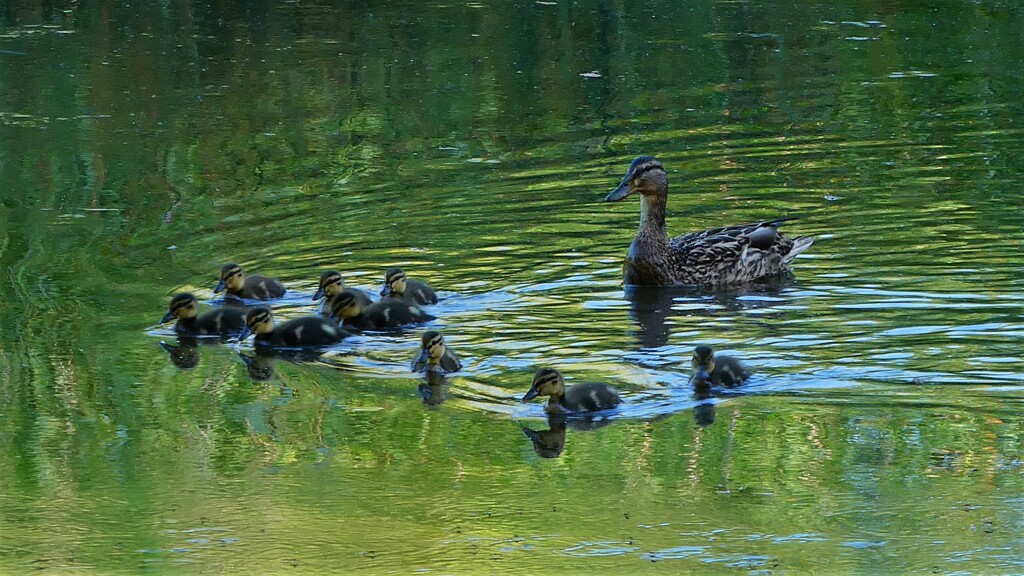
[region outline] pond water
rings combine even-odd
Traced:
[[[1024,11],[1014,3],[838,2],[506,2],[209,2],[98,2],[13,2],[0,11],[0,331],[0,564],[4,571],[70,573],[563,573],[576,571],[735,574],[871,573],[1018,574],[1024,571],[1024,401],[1024,202],[1019,183],[1024,155]],[[353,286],[378,291],[386,268],[395,265],[438,288],[443,300],[430,311],[466,369],[443,382],[429,382],[407,371],[423,328],[350,339],[314,359],[246,359],[252,346],[219,344],[164,351],[177,340],[159,321],[173,292],[190,290],[212,307],[218,268],[229,260],[284,281],[290,292],[273,306],[282,318],[310,313],[318,273],[336,267]],[[704,294],[665,290],[623,291],[620,264],[638,223],[638,202],[602,203],[637,154],[656,154],[669,169],[669,233],[796,215],[783,229],[816,238],[782,286]],[[547,423],[540,403],[518,403],[540,366],[558,367],[571,381],[600,380],[619,387],[626,404],[605,419]],[[744,358],[757,375],[737,393],[697,401],[687,385],[689,354],[702,342]]]

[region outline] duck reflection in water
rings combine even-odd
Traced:
[[[252,356],[239,352],[238,355],[243,360],[250,378],[255,381],[267,381],[271,379],[275,372],[273,355],[259,354]]]
[[[745,287],[734,287],[712,290],[681,286],[675,287],[657,287],[625,286],[624,297],[630,304],[630,313],[637,326],[635,334],[640,348],[657,348],[668,344],[672,326],[667,323],[668,318],[680,316],[697,316],[710,317],[723,313],[731,314],[738,311],[776,306],[780,304],[777,298],[785,287],[792,283],[792,274],[787,272]],[[704,305],[684,308],[681,303],[700,300]],[[770,296],[770,299],[752,298],[740,298],[744,296]]]
[[[425,375],[425,381],[420,383],[417,388],[417,393],[422,399],[424,404],[428,406],[437,406],[443,403],[447,399],[446,384],[446,379],[443,373],[435,371],[428,371]]]
[[[562,415],[549,415],[547,420],[548,430],[537,430],[524,426],[522,430],[523,434],[531,440],[535,453],[542,458],[558,458],[564,450],[566,442],[566,431],[568,427],[581,431],[592,431],[611,424],[614,420],[605,418],[597,419],[590,417],[581,418]]]
[[[200,358],[198,347],[198,341],[194,338],[180,338],[177,345],[170,344],[164,341],[160,341],[160,346],[168,353],[171,363],[178,368],[185,370],[191,369],[198,365]]]

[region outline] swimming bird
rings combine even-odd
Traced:
[[[693,372],[691,379],[694,383],[695,391],[699,393],[705,393],[709,391],[712,384],[724,387],[737,387],[751,376],[751,372],[739,359],[725,355],[715,355],[711,346],[701,345],[695,348],[691,361],[691,365]]]
[[[246,276],[242,267],[237,264],[229,263],[221,267],[219,283],[215,286],[214,293],[219,293],[227,289],[228,295],[238,298],[243,298],[263,300],[278,298],[284,295],[286,290],[278,280],[258,275]]]
[[[266,307],[257,307],[249,310],[246,316],[246,328],[238,338],[242,342],[252,334],[255,334],[255,345],[269,347],[300,347],[323,346],[334,344],[352,335],[339,327],[333,320],[319,316],[306,316],[287,321],[276,326],[270,309]]]
[[[431,330],[424,333],[421,339],[421,350],[412,363],[412,372],[419,372],[423,371],[444,373],[457,372],[462,368],[462,364],[454,352],[446,346],[443,336],[439,332]]]
[[[383,300],[366,307],[361,306],[356,295],[352,289],[345,289],[330,300],[330,304],[333,316],[339,320],[343,327],[361,330],[379,330],[399,327],[405,325],[426,322],[436,318],[417,307],[398,300]]]
[[[180,335],[191,336],[220,336],[235,335],[241,333],[245,327],[245,309],[227,306],[218,308],[200,315],[198,313],[198,301],[194,295],[186,292],[177,294],[172,297],[167,312],[161,320],[162,324],[178,318],[173,330]]]
[[[640,156],[633,160],[622,182],[604,199],[608,202],[619,201],[635,193],[641,194],[641,212],[639,228],[630,246],[623,268],[624,283],[628,285],[649,286],[687,285],[720,286],[743,284],[774,276],[787,270],[797,255],[809,248],[814,240],[809,237],[788,238],[777,230],[781,223],[795,218],[784,218],[749,224],[708,229],[669,239],[666,232],[665,217],[668,192],[668,178],[662,163],[652,156]]]
[[[330,316],[331,312],[329,304],[331,298],[347,288],[343,278],[339,271],[330,270],[322,273],[319,279],[319,283],[318,288],[312,299],[315,300],[325,299],[320,308],[320,313],[325,316]],[[373,301],[365,291],[356,289],[351,289],[358,299],[361,306],[365,307],[370,305]]]
[[[411,304],[436,304],[438,299],[434,290],[426,283],[413,280],[408,280],[403,270],[397,267],[393,267],[386,270],[384,286],[380,294],[383,297],[402,301]]]
[[[614,408],[621,403],[621,399],[616,389],[609,385],[601,383],[583,383],[566,386],[563,377],[557,370],[550,368],[543,368],[536,373],[531,388],[523,397],[521,401],[526,402],[538,396],[549,396],[549,400],[544,409],[550,414],[591,412]]]

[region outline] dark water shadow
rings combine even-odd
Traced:
[[[556,458],[560,456],[566,446],[567,432],[568,428],[578,431],[592,431],[610,425],[614,420],[607,418],[555,415],[549,415],[547,420],[548,430],[539,430],[524,426],[520,429],[524,435],[531,440],[535,453],[542,458]]]

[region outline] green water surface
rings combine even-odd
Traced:
[[[505,1],[435,2],[123,2],[0,1],[0,573],[120,574],[371,573],[1019,574],[1024,572],[1024,194],[1024,10],[1016,2]],[[212,307],[218,266],[231,261],[284,281],[290,292],[273,306],[280,318],[308,314],[319,272],[335,267],[350,284],[377,292],[386,267],[397,265],[440,290],[433,323],[464,360],[463,372],[433,385],[408,371],[422,328],[349,340],[314,360],[264,359],[247,370],[251,345],[213,344],[179,351],[178,367],[158,343],[177,344],[169,325],[157,326],[172,293],[189,289]],[[620,266],[639,219],[637,202],[601,203],[638,154],[656,154],[670,171],[669,232],[800,215],[784,229],[816,239],[782,287],[712,294],[659,291],[623,292]],[[540,366],[556,366],[572,381],[601,380],[619,387],[626,404],[604,421],[546,422],[540,404],[517,403]],[[689,352],[701,342],[742,357],[757,373],[741,392],[701,402],[687,388]]]

